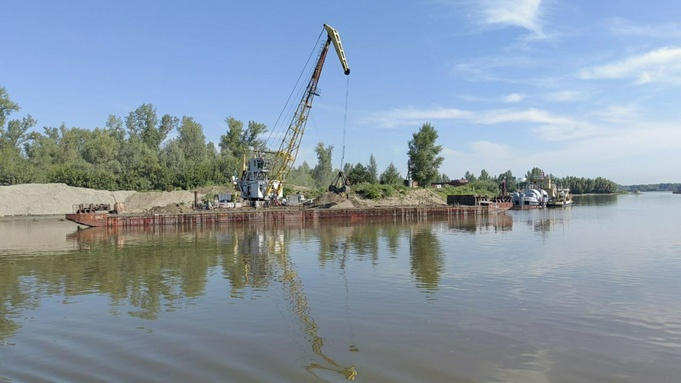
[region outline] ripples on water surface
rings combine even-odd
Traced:
[[[278,227],[254,225],[184,230],[169,228],[141,231],[75,230],[75,225],[53,219],[4,219],[0,224],[0,381],[20,382],[63,381],[211,382],[338,381],[396,382],[681,382],[681,260],[681,241],[677,236],[681,195],[648,193],[576,200],[576,206],[566,210],[513,211],[496,217],[469,217],[436,222],[297,225]]]

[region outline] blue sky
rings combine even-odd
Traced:
[[[227,128],[224,119],[230,116],[245,122],[252,120],[273,127],[326,22],[339,30],[352,72],[347,79],[334,53],[330,52],[319,83],[321,97],[315,100],[297,162],[316,163],[314,148],[317,142],[334,145],[334,166],[339,166],[344,142],[346,162],[367,164],[373,152],[381,172],[392,161],[405,176],[407,159],[407,143],[424,122],[430,122],[438,132],[445,160],[440,170],[451,178],[461,178],[467,170],[477,175],[484,169],[494,176],[510,169],[518,177],[537,165],[555,176],[605,177],[621,184],[681,182],[681,172],[675,159],[681,154],[681,20],[681,3],[676,1],[496,0],[283,1],[129,1],[103,2],[76,0],[66,2],[11,0],[2,3],[3,38],[0,53],[0,84],[22,108],[12,119],[31,114],[38,122],[37,129],[60,126],[87,128],[103,127],[109,114],[123,117],[144,103],[154,104],[159,115],[190,116],[203,125],[207,139],[216,143]]]

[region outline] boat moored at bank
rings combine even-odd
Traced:
[[[521,189],[511,194],[512,209],[516,210],[549,207],[570,207],[573,201],[570,189],[557,187],[552,181],[550,176],[542,174],[540,175],[532,176],[529,180],[525,178],[517,180]]]

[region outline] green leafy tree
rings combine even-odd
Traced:
[[[344,171],[346,176],[351,185],[355,185],[365,183],[373,183],[371,174],[368,168],[360,163],[353,165],[349,164],[345,164]]]
[[[69,128],[63,123],[59,128],[49,127],[44,127],[44,134],[32,134],[32,143],[25,145],[26,152],[33,165],[39,167],[49,167],[53,165],[66,166],[73,166],[85,164],[86,162],[83,158],[86,148],[87,136],[92,134],[88,129]]]
[[[159,125],[156,109],[150,104],[143,104],[135,110],[129,113],[125,120],[126,127],[129,135],[129,139],[137,137],[141,142],[154,151],[160,150],[160,146],[170,132],[175,129],[179,123],[179,118],[168,115],[164,115],[161,120],[161,124]]]
[[[163,141],[165,141],[169,133],[175,130],[179,130],[180,119],[174,116],[168,114],[164,114],[161,119],[158,129],[149,131],[146,138],[143,136],[144,141],[150,148],[154,149],[159,150]]]
[[[7,117],[12,113],[16,111],[20,110],[19,105],[10,100],[9,96],[6,91],[4,87],[0,87],[0,132],[1,132],[5,124]]]
[[[222,152],[226,152],[241,162],[243,157],[249,150],[258,151],[262,151],[266,149],[266,145],[264,140],[259,138],[262,134],[266,133],[267,129],[266,125],[250,121],[247,129],[244,129],[243,122],[239,121],[232,117],[228,117],[225,121],[228,126],[228,130],[225,135],[221,136],[219,145]]]
[[[412,139],[408,144],[408,171],[412,179],[416,180],[420,186],[428,185],[439,176],[439,168],[445,158],[438,156],[442,149],[442,145],[436,145],[438,134],[434,127],[429,123],[424,123],[418,132],[414,133]]]
[[[130,190],[145,191],[154,189],[157,180],[157,175],[160,168],[158,157],[154,151],[145,144],[138,138],[130,138],[121,149],[119,153],[119,160],[122,166],[121,183],[122,188]]]
[[[178,138],[178,142],[186,160],[195,163],[200,163],[206,160],[206,152],[207,150],[205,138],[202,125],[196,122],[190,117],[184,116],[180,125],[177,129],[179,135]]]
[[[264,139],[260,138],[263,134],[267,132],[267,126],[262,123],[258,123],[254,121],[249,121],[247,130],[244,133],[242,140],[246,143],[247,147],[255,151],[263,151],[267,149],[266,143]]]
[[[400,174],[395,165],[391,162],[385,170],[380,176],[379,182],[382,184],[391,185],[402,184],[402,178]]]
[[[617,184],[609,180],[602,177],[598,177],[594,179],[592,193],[597,193],[601,194],[614,193],[617,191]]]
[[[333,145],[326,146],[321,142],[319,142],[315,149],[318,161],[312,172],[312,176],[316,187],[325,187],[329,185],[333,176],[332,157]]]
[[[130,138],[138,138],[142,139],[144,132],[156,128],[158,121],[156,110],[151,104],[143,104],[135,110],[130,112],[125,119],[125,124]]]
[[[509,170],[504,173],[500,174],[497,178],[497,181],[500,185],[500,191],[502,187],[501,183],[505,181],[505,185],[506,189],[507,192],[511,192],[516,191],[518,187],[514,176],[511,170]]]
[[[368,173],[370,178],[368,182],[373,184],[378,183],[378,170],[377,163],[373,154],[371,154],[370,157],[369,163],[366,169]]]
[[[535,177],[539,177],[544,175],[544,173],[542,169],[538,167],[535,167],[526,173],[526,177],[529,181],[530,180]]]
[[[3,130],[0,127],[0,146],[13,147],[19,149],[29,138],[28,130],[36,125],[36,121],[29,115],[19,120],[10,120],[7,125],[7,130]]]
[[[208,142],[206,145],[206,153],[207,161],[210,165],[210,181],[216,184],[232,184],[231,176],[237,177],[236,167],[229,167],[225,156],[221,156],[217,149],[216,145],[212,142]]]
[[[474,174],[469,171],[466,171],[464,178],[470,182],[476,181],[477,179],[477,178]]]
[[[125,140],[126,136],[126,132],[123,126],[123,122],[121,118],[117,116],[113,115],[109,115],[105,124],[106,129],[109,131],[111,136],[114,137],[121,145]]]
[[[34,177],[33,174],[34,169],[25,157],[21,155],[20,151],[13,147],[0,147],[0,185],[6,184],[11,185],[16,184],[33,182]]]
[[[121,144],[116,137],[116,133],[107,129],[96,128],[87,134],[83,143],[82,158],[87,162],[91,164],[103,167],[109,170],[119,172],[121,167],[118,166],[117,156]]]
[[[312,169],[305,160],[301,165],[297,167],[293,167],[291,171],[288,176],[287,183],[293,185],[309,187],[315,187],[315,182],[312,176]]]
[[[219,146],[223,153],[227,153],[235,158],[240,159],[247,148],[244,148],[242,144],[241,138],[243,134],[243,122],[239,121],[232,117],[228,117],[225,121],[227,123],[228,127],[227,133],[221,136]]]
[[[187,163],[184,151],[181,146],[179,138],[174,138],[167,142],[159,154],[159,162],[161,167],[166,169],[168,171],[163,176],[163,183],[166,189],[177,187],[187,188],[182,176],[187,167]]]

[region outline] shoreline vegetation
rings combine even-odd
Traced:
[[[41,184],[61,183],[75,187],[105,190],[163,191],[190,190],[216,185],[230,185],[242,172],[245,159],[279,146],[280,142],[264,140],[270,129],[264,124],[254,121],[243,122],[232,117],[225,118],[225,130],[217,142],[207,141],[202,125],[190,116],[177,117],[170,114],[160,114],[152,104],[143,104],[124,117],[109,114],[103,127],[69,127],[64,123],[58,127],[44,126],[41,132],[35,129],[38,121],[29,115],[20,119],[9,119],[10,115],[21,108],[12,101],[4,87],[0,87],[0,185]],[[293,167],[285,178],[287,184],[326,191],[336,174],[343,170],[351,185],[369,184],[365,189],[372,199],[386,193],[376,189],[384,185],[399,186],[408,178],[425,187],[433,183],[447,183],[451,178],[439,170],[444,159],[440,154],[442,146],[437,143],[437,130],[429,123],[425,123],[404,145],[408,151],[407,174],[401,174],[393,163],[388,164],[381,173],[373,154],[369,152],[368,163],[345,163],[342,169],[335,169],[332,164],[334,146],[319,142],[315,148],[317,163],[312,165],[305,162]],[[590,178],[568,176],[561,178],[547,173],[560,188],[569,188],[573,194],[615,192],[619,188],[616,183],[602,177]],[[508,191],[516,190],[516,179],[510,170],[495,177],[482,168],[478,177],[467,170],[464,177],[478,195],[499,194],[499,185],[505,181]],[[544,174],[543,169],[536,167],[526,173],[525,178]]]

